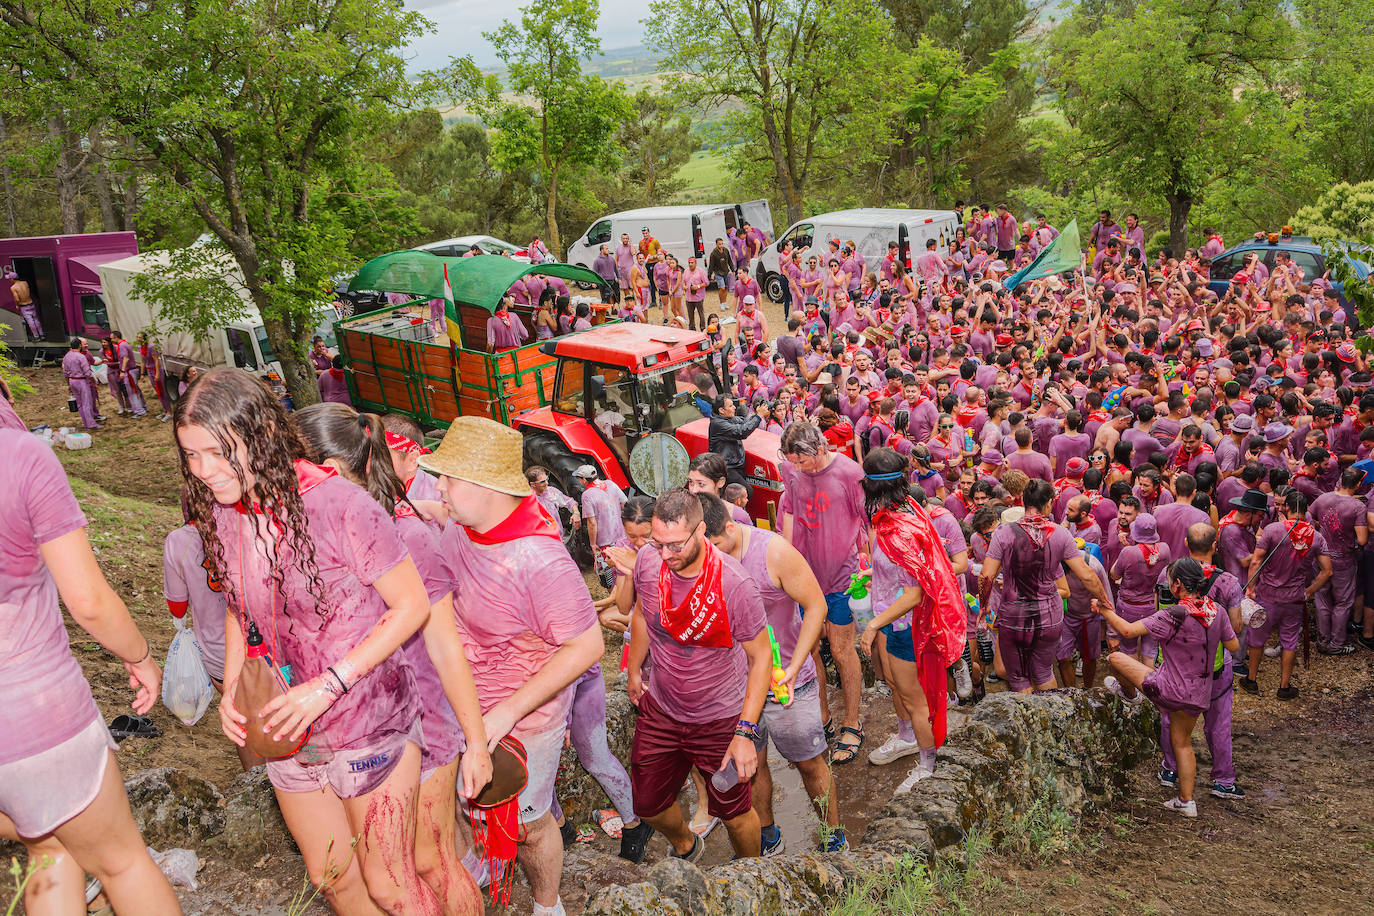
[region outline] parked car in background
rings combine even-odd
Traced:
[[[613,249],[619,245],[622,234],[627,234],[632,245],[637,246],[642,236],[641,230],[647,228],[665,252],[673,254],[683,265],[689,257],[704,258],[717,238],[726,238],[729,229],[741,230],[745,222],[772,238],[773,227],[771,212],[766,199],[750,202],[649,207],[609,214],[595,221],[583,236],[568,245],[567,262],[590,268],[599,253],[599,245],[606,244]]]
[[[1283,236],[1275,234],[1259,238],[1251,238],[1223,252],[1212,260],[1208,285],[1219,297],[1226,293],[1236,273],[1242,269],[1247,253],[1257,252],[1261,262],[1272,271],[1277,253],[1286,252],[1303,272],[1304,279],[1308,281],[1322,276],[1328,269],[1327,256],[1322,245],[1305,236]],[[1367,251],[1361,251],[1352,246],[1346,246],[1348,250],[1345,256],[1350,260],[1358,277],[1368,280],[1370,270]],[[1340,284],[1335,282],[1342,308],[1348,306]]]
[[[523,263],[531,263],[526,249],[488,235],[471,235],[451,238],[416,246],[416,250],[426,251],[442,257],[463,257],[475,246],[485,254],[505,255]]]

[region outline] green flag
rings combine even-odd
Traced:
[[[1008,277],[1003,283],[1008,290],[1014,290],[1018,285],[1044,277],[1076,269],[1080,266],[1082,257],[1077,220],[1073,220],[1029,265]]]

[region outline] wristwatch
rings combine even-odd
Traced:
[[[734,732],[735,736],[747,738],[751,740],[757,739],[760,735],[760,730],[758,724],[741,718],[737,723]]]

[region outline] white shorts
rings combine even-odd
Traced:
[[[21,836],[31,838],[46,836],[85,810],[98,795],[109,760],[109,751],[118,749],[105,723],[97,718],[73,737],[33,756],[6,764],[0,764],[0,810],[12,820]]]

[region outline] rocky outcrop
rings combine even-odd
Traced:
[[[139,771],[126,779],[125,786],[132,812],[146,844],[159,849],[174,847],[194,847],[225,830],[224,798],[214,786],[196,777],[168,767]]]
[[[257,767],[236,778],[226,791],[227,799],[224,809],[224,830],[206,843],[207,849],[231,863],[247,866],[265,855],[294,853],[298,851],[280,811],[265,768]]]
[[[934,776],[917,784],[910,794],[895,797],[871,821],[862,842],[846,855],[813,853],[734,862],[707,870],[676,860],[655,865],[644,883],[603,888],[591,901],[584,913],[605,916],[640,914],[763,916],[825,911],[867,875],[892,870],[903,856],[929,859],[942,849],[958,845],[975,829],[996,838],[1037,803],[1077,812],[1109,803],[1125,786],[1128,770],[1157,747],[1158,717],[1152,706],[1130,707],[1101,690],[1054,692],[1033,696],[999,693],[981,703],[969,724],[940,749]]]

